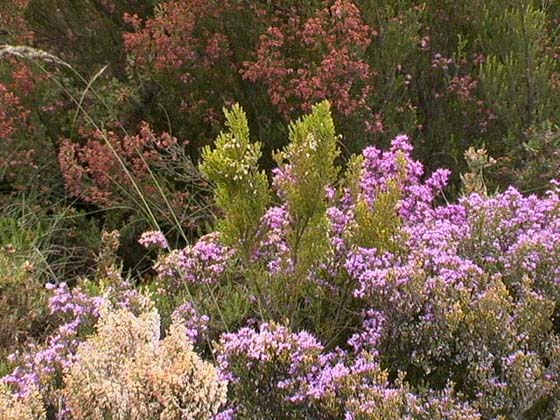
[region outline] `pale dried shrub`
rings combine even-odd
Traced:
[[[143,348],[138,357],[138,361],[135,365],[140,383],[148,383],[150,387],[150,396],[160,404],[162,408],[159,419],[170,420],[178,419],[191,420],[206,419],[216,414],[226,398],[226,384],[218,379],[217,371],[214,366],[200,358],[193,350],[192,344],[187,338],[186,327],[179,323],[171,325],[169,335],[161,341],[155,352],[151,352],[149,348]]]
[[[176,324],[171,325],[168,336],[160,340],[160,319],[157,311],[151,310],[136,316],[129,311],[104,308],[97,329],[97,333],[81,344],[77,352],[77,360],[65,375],[65,394],[74,419],[127,419],[198,420],[211,419],[225,400],[226,384],[218,379],[217,370],[209,363],[204,361],[196,354],[183,326]]]
[[[12,393],[10,389],[4,384],[0,382],[0,420],[46,420],[46,414],[40,393],[36,390],[33,391],[25,395],[19,395]]]

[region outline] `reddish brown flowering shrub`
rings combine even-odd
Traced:
[[[182,152],[187,141],[181,142],[167,133],[155,134],[147,123],[142,123],[138,134],[121,136],[110,130],[82,130],[81,135],[85,142],[81,144],[68,139],[62,140],[59,156],[60,166],[68,192],[86,202],[105,207],[125,207],[131,210],[152,212],[159,222],[177,223],[176,216],[182,221],[184,215],[188,216],[187,227],[192,228],[207,214],[200,211],[200,207],[205,200],[202,194],[194,197],[190,190],[194,187],[199,192],[205,188],[205,181],[196,177],[196,170]],[[170,171],[176,166],[181,166],[181,173],[175,173],[173,183],[165,178],[165,170]],[[191,183],[187,186],[182,185],[180,181]]]
[[[22,106],[20,98],[8,89],[6,85],[0,83],[0,138],[4,140],[8,140],[12,138],[18,127],[28,119],[29,111]]]
[[[31,0],[12,0],[2,2],[0,12],[0,26],[7,34],[11,39],[19,44],[28,44],[33,40],[34,34],[29,28],[29,27],[24,16],[24,12]]]
[[[230,3],[226,1],[218,8],[215,1],[209,4],[205,1],[193,0],[185,2],[173,1],[162,5],[158,8],[154,17],[145,21],[136,15],[125,14],[125,21],[131,24],[136,32],[123,34],[126,47],[134,56],[135,64],[140,66],[149,65],[158,70],[180,69],[187,70],[183,77],[184,81],[192,78],[196,66],[208,70],[222,57],[230,54],[226,36],[219,32],[221,23],[212,34],[209,29],[202,30],[202,35],[197,33],[197,25],[201,19],[218,19],[222,14],[225,8],[230,7]]]
[[[191,135],[193,126],[200,128],[197,124],[212,124],[218,122],[221,108],[235,97],[235,80],[239,78],[236,67],[232,60],[233,53],[227,31],[228,16],[241,8],[229,1],[213,1],[189,0],[187,1],[171,1],[157,6],[154,17],[144,20],[137,15],[125,14],[125,21],[131,25],[134,31],[123,35],[125,48],[131,58],[132,70],[144,82],[151,77],[156,81],[156,85],[167,88],[162,102],[167,111],[172,114],[176,111],[188,115],[189,135]],[[179,115],[178,119],[185,119]]]
[[[164,132],[158,139],[148,125],[142,124],[139,135],[119,137],[114,131],[95,130],[90,132],[83,130],[82,137],[90,137],[84,145],[76,144],[69,140],[62,141],[59,159],[66,186],[69,192],[76,196],[80,196],[84,201],[104,205],[110,205],[119,199],[117,190],[120,186],[128,189],[132,189],[132,182],[142,182],[149,179],[149,164],[159,157],[157,148],[165,149],[177,143],[177,139]],[[132,179],[127,175],[127,171],[131,174]]]
[[[30,95],[35,86],[34,77],[29,67],[23,63],[10,57],[1,57],[0,66],[0,141],[2,145],[0,152],[0,181],[12,183],[15,179],[18,166],[32,161],[33,150],[18,146],[17,135],[31,128],[29,124],[30,111],[22,101],[22,96]],[[3,2],[0,12],[0,29],[4,30],[0,40],[0,44],[6,41],[15,42],[21,44],[33,42],[33,33],[29,30],[24,18],[23,13],[28,4],[29,0],[15,0],[11,2]]]
[[[14,69],[6,83],[0,83],[0,182],[4,183],[4,188],[8,190],[19,190],[26,187],[32,178],[33,170],[38,168],[40,164],[36,154],[37,147],[48,153],[48,145],[42,145],[34,140],[39,129],[33,122],[31,109],[28,104],[24,103],[26,96],[35,94],[35,77],[29,67],[13,60]]]
[[[174,126],[174,132],[194,139],[196,145],[205,144],[216,135],[221,121],[219,109],[234,102],[245,104],[251,124],[260,138],[273,148],[281,144],[286,122],[299,113],[309,111],[313,104],[326,98],[330,100],[342,125],[360,133],[378,133],[384,131],[383,112],[373,91],[375,73],[368,59],[368,49],[377,32],[364,21],[357,2],[349,0],[322,0],[306,3],[272,4],[268,2],[252,2],[243,5],[231,0],[225,2],[190,0],[170,2],[157,6],[153,17],[144,19],[132,14],[124,16],[134,31],[123,35],[130,64],[129,69],[144,91],[148,92],[145,109],[149,109],[149,121],[155,124],[170,120]]]
[[[14,193],[30,190],[35,186],[40,193],[49,193],[60,186],[56,163],[56,154],[57,144],[47,132],[46,125],[55,126],[53,111],[61,109],[60,91],[54,87],[50,80],[57,72],[56,66],[45,67],[43,62],[34,62],[33,57],[25,57],[15,54],[10,45],[21,46],[22,50],[37,43],[37,37],[28,22],[26,13],[31,2],[27,0],[15,0],[8,2],[4,2],[0,8],[0,99],[0,181],[2,194],[8,193],[1,198],[2,202]]]
[[[261,36],[253,61],[246,61],[242,72],[244,79],[265,84],[271,101],[286,118],[294,111],[309,111],[314,102],[328,98],[339,113],[343,115],[349,115],[360,109],[367,109],[367,97],[372,87],[368,83],[372,75],[372,70],[366,60],[364,54],[376,32],[363,22],[359,9],[351,0],[337,0],[333,3],[326,1],[309,18],[305,18],[294,6],[286,10],[280,9],[264,15],[270,25],[265,33]]]

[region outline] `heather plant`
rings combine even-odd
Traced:
[[[265,1],[86,1],[81,9],[67,0],[7,2],[0,9],[0,170],[3,215],[0,219],[0,302],[10,309],[2,313],[0,369],[3,373],[0,403],[24,418],[48,418],[181,417],[228,419],[520,419],[557,418],[560,414],[558,313],[560,248],[559,192],[556,174],[559,75],[557,26],[560,10],[554,2],[361,0]],[[115,233],[105,235],[94,259],[100,228],[123,228],[124,244]],[[224,119],[226,126],[212,146],[206,146]],[[216,111],[228,105],[223,117]]]
[[[239,153],[248,163],[237,163],[230,157],[238,141],[226,142],[226,136],[220,136],[214,150],[207,149],[202,168],[218,186],[216,199],[224,215],[218,240],[231,247],[230,254],[241,251],[240,269],[246,271],[248,282],[244,287],[257,298],[258,312],[279,320],[287,317],[296,322],[305,322],[305,310],[300,306],[304,300],[310,309],[308,316],[315,317],[314,309],[327,312],[321,314],[325,323],[329,316],[329,304],[336,308],[336,320],[341,316],[341,303],[351,299],[348,278],[340,269],[341,259],[351,246],[366,246],[395,249],[400,239],[400,216],[418,217],[445,181],[447,174],[439,171],[425,186],[417,187],[422,172],[417,163],[411,162],[406,137],[399,137],[390,152],[385,154],[374,148],[364,153],[364,159],[355,161],[346,182],[349,186],[343,199],[348,207],[338,210],[334,204],[337,200],[335,186],[339,170],[334,163],[338,155],[337,138],[327,102],[314,107],[311,114],[293,123],[291,127],[291,142],[277,157],[279,167],[274,173],[273,186],[281,203],[270,207],[265,213],[265,202],[257,197],[267,197],[266,180],[254,181],[259,175],[257,166],[258,154]],[[210,282],[198,276],[186,256],[195,255],[187,248],[161,257],[157,266],[161,276],[174,277],[189,287]],[[228,270],[224,269],[225,260],[220,263],[220,276],[211,276],[212,284],[238,282],[228,275]],[[249,191],[257,196],[256,201],[239,200],[230,191]],[[231,227],[251,229],[242,233],[243,241],[232,236]],[[424,197],[401,198],[402,190]],[[253,220],[247,224],[231,223],[230,220]],[[326,289],[318,293],[317,282]],[[178,281],[166,280],[168,284],[176,285]],[[338,250],[330,248],[336,241]],[[246,166],[242,175],[235,175]],[[261,185],[254,190],[249,185]],[[213,266],[207,258],[207,268]],[[251,150],[246,142],[244,150]],[[286,286],[291,293],[286,295]],[[253,205],[259,206],[255,212]]]
[[[28,170],[22,171],[25,161],[16,157],[25,152],[26,164],[32,164],[32,169],[49,175],[49,182],[41,187],[41,193],[48,193],[43,204],[51,207],[51,200],[72,199],[74,207],[107,211],[107,219],[96,217],[100,224],[106,222],[108,228],[122,228],[125,220],[132,214],[134,220],[127,226],[133,226],[126,234],[134,236],[148,224],[172,231],[175,239],[184,241],[200,233],[202,224],[210,220],[207,185],[194,166],[185,148],[186,141],[179,143],[176,138],[166,133],[157,136],[146,123],[141,123],[137,135],[128,134],[124,122],[114,123],[118,116],[126,113],[127,103],[135,93],[114,79],[108,83],[115,91],[101,97],[107,90],[107,82],[103,83],[99,89],[91,87],[101,76],[106,67],[100,71],[88,82],[71,65],[60,58],[41,50],[22,46],[6,46],[1,53],[34,64],[43,72],[47,72],[44,63],[54,63],[65,71],[69,70],[72,77],[66,79],[61,71],[55,75],[47,73],[53,93],[64,92],[65,97],[47,111],[28,114],[41,122],[32,128],[39,128],[49,141],[39,165],[33,159],[33,150],[27,150],[27,141],[15,152],[8,147],[4,151],[11,155],[10,165],[34,183],[40,180]],[[26,134],[8,121],[6,127],[7,141],[14,143]],[[6,168],[10,188],[16,185],[11,172]],[[71,103],[78,107],[71,119],[67,107]],[[137,264],[142,255],[129,258],[131,266]],[[77,91],[76,83],[88,83],[84,91]],[[15,98],[9,105],[17,106],[20,102]],[[21,122],[25,123],[28,118],[26,113]],[[66,112],[56,112],[65,106]],[[12,111],[4,113],[11,118]],[[100,127],[113,127],[112,131]],[[51,118],[45,122],[47,113]],[[52,165],[57,159],[60,164]],[[59,156],[53,160],[53,153]],[[34,95],[40,94],[35,88]],[[115,98],[123,94],[124,98]],[[139,230],[138,224],[144,224]],[[125,241],[128,246],[132,241]]]
[[[222,336],[219,351],[218,361],[222,375],[230,382],[229,399],[234,405],[238,418],[271,418],[284,411],[286,418],[303,418],[313,415],[314,410],[309,412],[310,408],[301,403],[293,393],[298,390],[298,383],[306,372],[310,373],[313,366],[319,362],[322,347],[314,337],[305,332],[293,334],[286,328],[272,324],[261,324],[258,332],[245,327],[234,333]]]
[[[49,410],[59,414],[63,413],[65,405],[60,393],[62,369],[70,364],[73,359],[73,355],[82,336],[91,330],[97,318],[102,299],[88,294],[80,287],[76,287],[71,291],[65,283],[58,286],[49,286],[54,292],[49,301],[49,309],[53,317],[58,318],[57,326],[43,342],[30,343],[10,356],[11,365],[13,369],[9,374],[2,378],[2,382],[12,386],[18,395],[27,395],[35,389],[41,394],[46,406]]]
[[[473,189],[455,204],[436,202],[449,179],[449,170],[439,170],[426,177],[423,166],[412,158],[412,147],[407,136],[396,136],[388,150],[369,147],[358,157],[351,159],[343,178],[335,164],[337,145],[327,104],[318,104],[310,115],[293,123],[291,142],[280,155],[272,184],[276,195],[258,223],[255,259],[222,261],[214,268],[216,253],[205,264],[214,274],[217,307],[228,307],[219,289],[249,293],[243,314],[247,322],[259,325],[223,334],[217,351],[222,372],[231,381],[228,413],[239,418],[275,418],[282,412],[285,418],[433,418],[486,418],[554,415],[557,391],[554,353],[557,331],[555,324],[558,290],[556,275],[558,194],[554,189],[544,197],[525,197],[513,189],[490,197],[479,177],[491,161],[483,151],[472,151],[472,176],[464,179]],[[200,290],[209,280],[167,271],[169,285],[175,277],[188,290]],[[162,254],[160,263],[189,267],[191,263],[173,263],[174,252],[190,254],[188,249]],[[225,325],[212,320],[219,312],[209,310],[207,326],[210,336]],[[313,245],[299,250],[295,234],[313,236]],[[190,305],[200,305],[202,295],[194,293]],[[228,242],[227,252],[238,253],[236,243]],[[330,158],[314,161],[313,154]],[[199,273],[205,262],[190,273]],[[223,239],[218,233],[216,245]]]
[[[234,56],[243,53],[242,47],[233,51],[234,37],[243,35],[252,25],[245,25],[242,30],[231,26],[241,24],[246,9],[234,1],[194,1],[166,1],[155,7],[153,16],[144,19],[136,13],[125,14],[125,20],[130,24],[132,31],[123,34],[124,45],[128,56],[129,72],[147,94],[144,102],[150,109],[150,116],[160,119],[171,119],[175,124],[178,135],[195,137],[198,144],[205,144],[204,138],[214,133],[213,127],[220,118],[219,111],[228,101],[232,102],[241,90]],[[189,119],[183,118],[188,113]]]
[[[60,187],[56,173],[51,163],[56,151],[45,136],[45,128],[40,118],[48,113],[36,108],[36,100],[45,91],[45,83],[41,76],[28,64],[17,59],[6,58],[9,64],[0,61],[0,136],[3,146],[0,152],[0,179],[4,201],[6,196],[33,188],[43,193]]]
[[[45,283],[63,277],[72,282],[78,275],[89,272],[88,262],[94,263],[94,251],[97,246],[96,239],[96,230],[84,220],[82,215],[73,214],[66,208],[58,208],[60,213],[50,215],[38,206],[34,197],[19,197],[20,201],[2,209],[3,214],[0,219],[1,275],[0,300],[5,311],[2,312],[1,347],[0,358],[4,361],[6,356],[29,343],[40,341],[51,331],[51,320],[47,308],[48,294],[45,288]]]
[[[118,232],[103,234],[104,245],[98,256],[96,276],[94,280],[82,279],[71,288],[66,282],[47,283],[45,287],[50,292],[48,298],[48,309],[51,327],[43,339],[26,343],[8,357],[12,371],[2,378],[2,382],[11,385],[19,395],[23,396],[35,390],[40,392],[47,408],[62,417],[65,409],[65,402],[60,390],[63,369],[71,365],[78,345],[86,336],[92,332],[99,316],[99,309],[109,301],[120,308],[125,308],[131,311],[141,312],[146,305],[146,299],[125,279],[120,276],[122,269],[115,256],[118,246]]]
[[[362,21],[359,8],[352,1],[322,2],[288,5],[284,7],[257,1],[244,8],[237,2],[172,2],[157,7],[153,18],[143,19],[137,15],[126,15],[135,32],[125,33],[125,44],[131,63],[130,71],[147,89],[154,84],[158,86],[155,98],[177,124],[177,130],[201,133],[201,144],[205,143],[221,121],[218,109],[238,98],[249,112],[252,127],[270,146],[283,142],[279,135],[285,133],[287,121],[298,112],[310,110],[313,103],[321,99],[330,99],[341,118],[346,121],[349,114],[368,114],[371,110],[367,100],[372,72],[363,57],[374,31]],[[186,122],[174,109],[188,110],[191,119]],[[355,117],[353,123],[360,124]],[[207,71],[212,66],[213,72]]]
[[[2,1],[2,12],[0,15],[0,21],[5,30],[2,34],[2,38],[4,42],[12,41],[23,42],[27,41],[33,38],[33,34],[28,25],[25,19],[24,14],[26,7],[28,6],[29,0],[18,0],[14,1]],[[7,30],[8,27],[11,30]]]
[[[367,108],[366,98],[371,87],[367,85],[371,78],[370,66],[364,59],[364,54],[371,41],[371,36],[376,34],[362,21],[359,8],[351,1],[337,1],[333,2],[319,2],[311,7],[293,5],[275,10],[263,11],[262,15],[268,17],[273,23],[259,39],[254,60],[244,62],[242,73],[244,78],[254,82],[261,82],[266,86],[271,103],[277,107],[280,113],[289,116],[295,111],[309,111],[312,104],[319,100],[329,99],[339,115],[348,115]]]
[[[71,195],[83,201],[108,209],[114,208],[123,212],[131,213],[153,225],[175,227],[177,237],[196,230],[199,225],[210,218],[208,208],[210,204],[207,191],[207,184],[198,173],[184,150],[187,142],[181,142],[167,133],[157,134],[144,122],[139,128],[139,134],[121,136],[113,131],[103,130],[86,131],[81,134],[87,141],[83,144],[66,139],[61,143],[59,154],[59,161],[66,188]]]
[[[17,396],[10,391],[7,386],[0,384],[0,420],[46,420],[46,413],[42,401],[41,396],[36,390],[23,397]]]
[[[65,393],[69,410],[73,418],[90,418],[94,419],[115,418],[140,419],[149,418],[174,419],[211,419],[225,399],[226,383],[218,379],[216,369],[209,363],[202,360],[193,351],[192,344],[187,338],[185,327],[178,323],[172,324],[166,337],[160,340],[159,316],[154,309],[136,315],[128,311],[103,307],[96,328],[96,333],[78,346],[75,361],[64,375]]]
[[[258,147],[249,143],[246,121],[241,113],[243,131],[229,139],[223,134],[219,137],[214,150],[206,149],[201,167],[218,187],[216,191],[216,201],[225,216],[219,226],[221,239],[225,244],[233,247],[232,253],[239,252],[241,269],[246,271],[249,282],[239,287],[246,287],[258,300],[259,310],[279,319],[296,315],[295,309],[312,289],[312,283],[302,279],[309,277],[312,267],[319,267],[321,261],[318,257],[328,250],[329,221],[327,215],[327,197],[336,180],[338,171],[334,162],[339,154],[329,103],[324,102],[314,107],[311,114],[296,121],[290,127],[290,144],[275,156],[279,166],[275,171],[273,184],[277,195],[285,203],[267,208],[270,194],[266,177],[258,168],[257,164],[260,154]],[[239,108],[235,108],[226,114],[231,127],[235,127],[233,119]],[[290,294],[285,293],[285,286],[289,286]],[[236,156],[241,156],[241,161],[232,160]],[[239,138],[244,139],[239,147]]]
[[[283,151],[277,154],[278,169],[275,178],[277,193],[284,201],[290,226],[289,230],[286,234],[286,241],[291,253],[289,257],[296,276],[306,274],[318,255],[322,255],[326,249],[328,224],[326,195],[336,180],[338,169],[335,165],[335,160],[340,153],[328,102],[323,102],[313,107],[311,114],[300,119],[290,125],[290,142]]]
[[[59,78],[58,88],[44,86],[28,97],[12,92],[23,104],[36,141],[48,139],[43,149],[58,153],[58,138],[72,136],[81,119],[68,96],[74,97],[98,122],[118,121],[129,130],[147,120],[156,131],[167,131],[180,138],[190,138],[194,147],[209,143],[222,121],[219,109],[238,100],[246,109],[251,130],[258,135],[267,150],[285,144],[289,120],[302,111],[309,111],[316,100],[329,99],[333,105],[334,117],[344,134],[345,151],[355,152],[372,143],[387,145],[393,136],[403,131],[415,135],[416,152],[430,169],[452,165],[464,168],[463,154],[470,147],[480,148],[482,137],[489,152],[497,158],[519,155],[520,145],[527,141],[526,129],[547,121],[557,123],[557,35],[554,29],[559,9],[549,2],[522,3],[506,0],[459,2],[433,1],[425,4],[412,1],[353,0],[280,4],[258,1],[247,4],[236,1],[220,2],[88,1],[79,10],[68,1],[12,1],[0,17],[8,29],[7,43],[38,46],[58,55],[85,77],[87,87],[76,78]],[[31,71],[19,63],[3,62],[0,80],[5,86],[13,73],[23,81]],[[29,159],[33,145],[18,150],[19,158],[10,160],[16,168]],[[38,168],[52,168],[52,159],[39,154]],[[93,85],[110,110],[96,103]],[[19,133],[19,141],[30,133]],[[195,148],[188,153],[197,156]],[[453,183],[460,181],[457,173]]]
[[[459,206],[439,209],[442,215],[436,221],[424,223],[425,228],[413,227],[409,241],[423,243],[420,247],[413,245],[409,255],[412,265],[400,266],[390,263],[387,270],[364,271],[362,275],[367,282],[358,292],[375,300],[375,306],[386,309],[370,313],[370,322],[374,329],[360,338],[367,343],[375,336],[374,345],[379,346],[379,330],[386,330],[388,341],[379,354],[394,368],[407,371],[411,382],[417,374],[422,382],[431,381],[433,385],[450,379],[461,386],[463,391],[474,397],[484,417],[491,417],[502,411],[516,417],[524,412],[543,410],[543,402],[554,395],[553,385],[545,378],[553,378],[554,373],[545,373],[548,356],[536,349],[555,336],[553,325],[556,287],[550,276],[539,270],[524,271],[529,249],[538,252],[538,261],[549,261],[548,252],[541,248],[538,233],[530,245],[525,242],[523,231],[535,229],[535,223],[545,229],[553,229],[554,223],[540,223],[556,212],[556,195],[552,194],[547,201],[540,202],[536,197],[524,198],[513,190],[501,196],[484,200],[474,193]],[[531,206],[536,206],[539,216],[531,221],[523,216]],[[513,353],[521,350],[525,361],[515,365]],[[530,390],[530,385],[540,381],[543,394]],[[518,374],[533,378],[528,383],[513,378]],[[405,314],[408,310],[412,324],[408,327]],[[398,290],[399,299],[391,299],[390,294]],[[416,306],[417,299],[423,300],[422,295],[428,299]],[[510,369],[521,369],[522,373],[510,373]],[[501,239],[487,242],[490,236]],[[515,254],[514,261],[505,255]],[[394,285],[386,289],[385,282]],[[398,324],[392,324],[391,319],[398,320]],[[472,249],[473,242],[480,245]],[[389,315],[395,309],[398,314]]]
[[[227,282],[231,277],[235,259],[235,253],[231,247],[224,246],[218,233],[212,233],[201,237],[194,245],[166,253],[161,251],[154,266],[156,277],[150,287],[164,323],[168,325],[173,319],[182,319],[187,323],[189,336],[196,338],[195,342],[203,347],[209,344],[209,338],[215,339],[220,331],[237,326],[247,315],[248,297],[241,286]]]
[[[57,175],[56,166],[51,165],[57,150],[48,135],[49,120],[60,106],[58,99],[49,87],[48,76],[27,60],[10,53],[6,44],[32,45],[36,38],[25,16],[29,1],[24,0],[3,1],[0,16],[0,28],[2,29],[0,59],[0,137],[3,146],[0,152],[0,182],[2,186],[2,202],[10,202],[10,195],[32,188],[40,192],[49,194],[60,189],[60,179]]]
[[[323,346],[311,335],[305,331],[294,333],[288,328],[275,324],[262,323],[256,331],[250,328],[243,328],[236,332],[223,335],[218,346],[218,361],[221,373],[229,382],[228,399],[236,417],[242,419],[275,418],[282,412],[286,418],[296,419],[318,418],[322,419],[341,418],[347,402],[349,407],[360,406],[357,401],[347,400],[349,396],[344,394],[352,389],[351,384],[358,387],[365,384],[369,375],[380,380],[380,388],[387,384],[381,384],[383,375],[374,363],[358,362],[359,366],[348,366],[342,354],[331,353],[325,354]],[[385,399],[385,395],[380,395],[378,403],[390,405],[389,398]],[[377,408],[380,412],[385,408]]]
[[[219,418],[258,419],[265,417],[302,419],[443,418],[472,419],[553,417],[557,411],[558,344],[557,327],[559,225],[559,192],[553,188],[544,197],[524,196],[513,188],[489,196],[480,177],[491,161],[483,151],[472,150],[472,176],[464,179],[472,190],[454,204],[437,201],[449,178],[449,170],[437,170],[427,177],[422,164],[412,158],[413,149],[407,136],[397,136],[386,151],[371,146],[350,160],[344,172],[337,166],[338,142],[328,103],[320,103],[290,127],[290,143],[277,155],[278,169],[273,172],[272,189],[258,165],[261,150],[250,141],[245,117],[238,105],[228,112],[229,130],[220,135],[214,149],[206,148],[201,168],[215,185],[221,219],[217,231],[176,250],[161,231],[148,231],[140,239],[141,244],[157,251],[151,304],[121,276],[115,253],[119,246],[116,234],[105,235],[106,249],[98,256],[96,282],[83,282],[72,288],[65,284],[52,285],[51,312],[62,319],[48,339],[11,358],[17,369],[4,378],[22,397],[37,388],[48,407],[61,415],[67,408],[81,416],[112,415],[122,409],[125,416],[176,415],[173,407],[186,407],[194,401],[190,389],[181,391],[183,366],[200,359],[178,355],[198,349],[206,356],[215,355],[220,372],[209,375],[219,397],[199,412],[217,414]],[[134,329],[135,345],[122,345],[122,360],[107,351],[110,339],[103,334],[110,326]],[[258,185],[256,204],[242,200],[254,192],[248,185]],[[230,221],[247,219],[246,231]],[[161,321],[170,333],[160,340]],[[103,385],[109,375],[114,388]],[[229,382],[225,406],[225,389],[221,381]],[[85,403],[100,393],[106,397]],[[179,359],[166,352],[168,344]]]
[[[380,367],[374,354],[366,352],[351,355],[341,351],[327,352],[315,338],[305,331],[293,333],[288,328],[273,324],[263,323],[257,331],[245,327],[233,334],[224,334],[218,346],[218,362],[223,376],[229,380],[228,397],[230,407],[223,412],[240,419],[281,418],[300,419],[415,419],[441,418],[472,419],[482,418],[476,409],[463,402],[448,388],[441,392],[434,392],[423,395],[414,394],[401,376],[395,381],[390,381],[388,372]]]
[[[68,96],[63,103],[73,102],[78,108],[73,114],[71,127],[56,127],[51,131],[48,124],[43,126],[51,141],[41,158],[49,162],[46,167],[34,165],[34,161],[26,162],[33,165],[33,169],[47,174],[54,169],[57,175],[49,176],[49,183],[41,186],[41,204],[57,212],[56,201],[72,200],[72,207],[90,210],[93,217],[88,220],[98,226],[122,229],[125,238],[121,252],[126,256],[127,265],[136,269],[141,266],[146,253],[135,245],[137,234],[148,226],[164,229],[174,241],[185,242],[207,230],[204,225],[212,219],[208,186],[192,162],[184,143],[165,133],[157,136],[146,123],[141,123],[138,135],[130,135],[122,123],[114,123],[116,116],[115,110],[121,101],[110,98],[99,98],[104,89],[96,90],[92,86],[103,71],[95,75],[83,92],[75,93],[74,81],[87,82],[72,66],[56,56],[34,48],[6,46],[1,53],[31,62],[44,71],[43,63],[54,63],[62,69],[71,71],[72,78],[53,77],[51,81]],[[40,180],[28,170],[23,172],[34,184]],[[23,170],[23,161],[13,160],[18,171]],[[58,165],[53,165],[52,152],[58,154]],[[80,128],[77,136],[74,131],[79,126],[92,128]],[[63,114],[62,119],[69,119],[68,113]],[[51,188],[50,181],[54,181],[55,189]],[[100,127],[113,127],[112,131]],[[13,200],[14,193],[7,200]],[[21,149],[26,150],[26,142]],[[12,153],[8,147],[5,152]]]

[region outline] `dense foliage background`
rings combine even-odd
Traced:
[[[285,0],[0,0],[0,378],[0,419],[455,419],[544,419],[560,417],[560,253],[560,205],[557,179],[560,166],[560,3],[553,1],[505,0]]]

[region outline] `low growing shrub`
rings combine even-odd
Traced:
[[[113,254],[119,243],[115,234],[105,236],[108,248],[98,259],[97,282],[83,282],[72,290],[65,284],[53,285],[50,307],[62,320],[47,341],[11,358],[17,369],[4,379],[22,396],[36,388],[51,411],[61,413],[66,406],[77,416],[110,416],[121,410],[122,416],[179,416],[179,408],[189,407],[204,418],[249,420],[274,419],[450,419],[556,418],[560,412],[560,343],[558,319],[560,292],[560,191],[554,186],[543,196],[525,196],[513,187],[492,196],[484,187],[480,171],[491,161],[482,151],[472,151],[480,160],[465,181],[468,194],[449,204],[443,193],[451,172],[441,169],[426,175],[422,164],[412,158],[413,149],[407,136],[396,136],[387,150],[369,147],[342,168],[338,165],[339,145],[328,103],[323,102],[290,126],[290,143],[276,156],[278,164],[270,184],[259,169],[260,148],[250,143],[245,115],[238,106],[227,112],[228,130],[220,135],[214,149],[205,149],[202,170],[216,186],[214,193],[220,216],[218,230],[183,248],[173,249],[163,232],[151,231],[142,235],[141,244],[157,249],[156,278],[148,286],[165,322],[171,324],[168,335],[159,340],[160,319],[152,304],[121,276]],[[191,379],[210,390],[211,399],[198,399],[203,405],[192,408]],[[218,362],[217,370],[192,353],[193,347]],[[252,190],[258,200],[246,202]],[[182,369],[195,364],[199,370]]]
[[[117,310],[103,307],[96,328],[96,333],[78,346],[75,360],[64,375],[64,391],[71,414],[75,419],[103,419],[107,418],[146,419],[190,419],[194,420],[211,419],[225,400],[226,383],[219,380],[216,369],[209,363],[202,360],[193,350],[191,342],[187,338],[185,327],[178,323],[172,325],[166,337],[160,340],[160,328],[159,315],[155,309],[136,315],[126,310]]]

